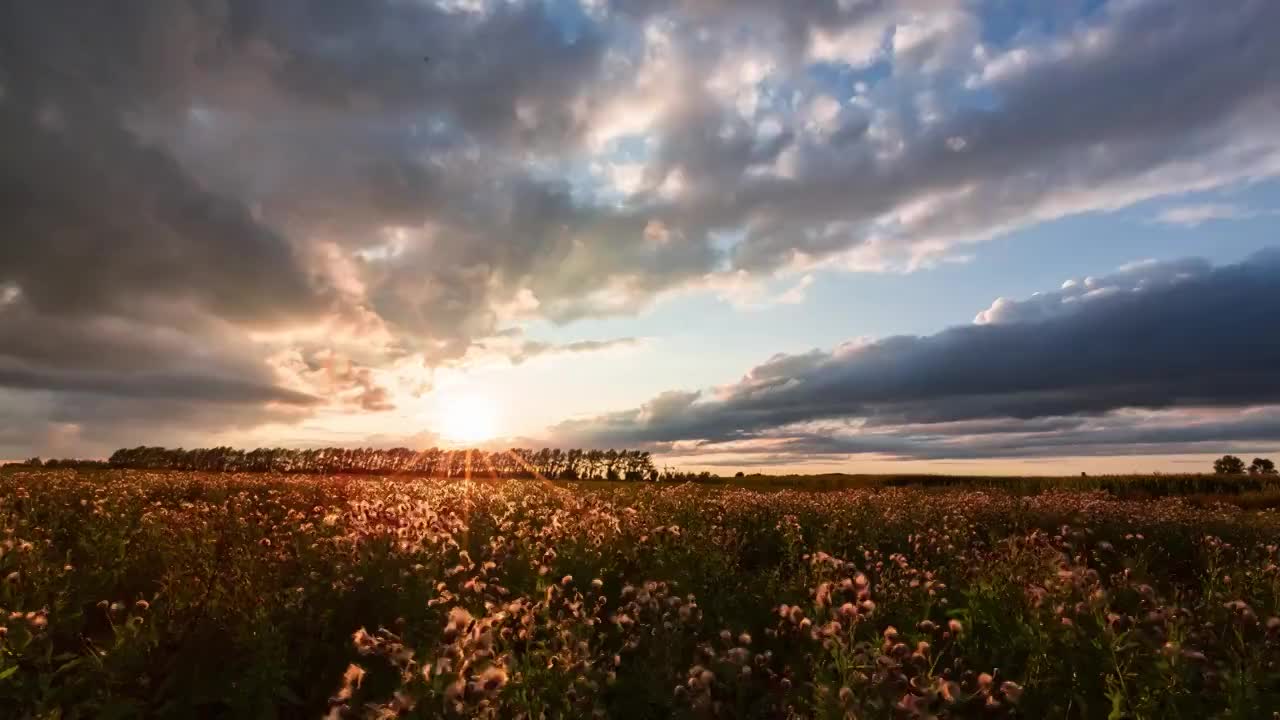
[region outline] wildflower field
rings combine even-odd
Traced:
[[[593,484],[183,472],[38,470],[0,473],[0,716],[17,718],[233,717],[770,718],[1271,718],[1280,708],[1280,513],[1181,497],[1125,498],[1102,490],[872,487],[823,492],[763,492],[688,484]]]

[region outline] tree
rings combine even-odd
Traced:
[[[1225,455],[1214,462],[1214,473],[1222,475],[1236,475],[1245,473],[1245,466],[1243,461],[1238,457],[1231,455]]]
[[[1266,458],[1259,458],[1255,457],[1249,467],[1248,472],[1252,475],[1273,475],[1277,474],[1274,462]]]

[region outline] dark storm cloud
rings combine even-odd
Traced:
[[[1161,418],[1155,427],[1144,426],[1144,418],[1113,414],[1074,419],[1074,429],[1048,432],[1025,427],[1027,420],[1008,425],[1002,432],[988,427],[985,431],[960,436],[937,432],[935,428],[887,428],[884,432],[859,437],[827,433],[789,433],[766,446],[769,452],[781,456],[843,456],[868,453],[923,460],[965,460],[1067,456],[1107,456],[1180,453],[1269,452],[1280,446],[1280,412],[1273,406],[1227,416],[1198,417],[1192,414]]]
[[[0,365],[0,387],[35,390],[65,391],[142,399],[161,398],[179,398],[204,402],[223,403],[279,402],[296,405],[307,405],[317,402],[317,398],[301,393],[273,386],[257,384],[231,378],[219,378],[210,376],[155,373],[121,374],[89,373],[67,374]]]
[[[311,414],[308,406],[274,402],[240,403],[178,397],[159,397],[153,393],[145,397],[134,397],[68,390],[54,392],[7,390],[0,387],[0,459],[19,459],[32,455],[51,457],[106,457],[115,449],[147,442],[186,447],[204,446],[226,440],[211,433],[241,433],[241,439],[234,444],[264,444],[253,431],[268,423],[295,424]]]
[[[1054,449],[1061,455],[1078,445],[1133,445],[1237,439],[1280,439],[1273,417],[1247,426],[1185,423],[1182,427],[1085,428],[1057,425],[1063,416],[1097,416],[1128,408],[1159,409],[1280,404],[1280,336],[1275,331],[1280,312],[1280,251],[1265,251],[1240,264],[1211,268],[1197,262],[1149,264],[1106,278],[1087,280],[1082,295],[1073,286],[1027,301],[1041,306],[1059,304],[1061,309],[1025,321],[1015,309],[979,317],[988,323],[951,328],[932,336],[901,336],[825,352],[777,356],[747,373],[742,380],[705,397],[697,393],[666,393],[637,409],[559,426],[558,433],[602,443],[726,442],[774,438],[788,441],[796,451],[865,452],[951,457]],[[803,423],[857,420],[858,432],[805,431]]]
[[[186,99],[186,71],[199,51],[197,32],[186,33],[181,14],[147,4],[149,12],[18,3],[6,5],[0,27],[0,66],[4,74],[5,93],[0,112],[0,211],[4,218],[5,241],[0,244],[0,282],[16,283],[25,299],[40,310],[61,314],[133,314],[149,301],[190,303],[222,318],[253,323],[269,323],[323,310],[322,294],[310,282],[291,245],[277,232],[257,222],[242,201],[206,190],[163,151],[145,144],[125,126],[129,114],[150,106],[168,106]]]
[[[195,60],[208,40],[187,7],[144,4],[76,7],[17,3],[0,9],[0,218],[0,288],[8,288],[0,308],[0,388],[11,388],[83,409],[100,398],[145,401],[150,407],[175,409],[174,421],[191,402],[239,405],[242,419],[266,417],[265,404],[311,405],[316,398],[277,386],[262,358],[243,335],[246,329],[265,329],[322,316],[329,308],[328,292],[305,268],[296,249],[282,234],[258,221],[242,200],[208,189],[161,149],[147,144],[127,127],[130,115],[149,107],[180,108],[188,99]],[[126,403],[136,418],[138,405]]]

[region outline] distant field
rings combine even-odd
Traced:
[[[1280,707],[1280,513],[1269,508],[1275,480],[1205,476],[1098,478],[748,477],[703,484],[498,482],[391,477],[10,469],[0,474],[0,714],[6,717],[318,717],[923,718],[1270,718]]]
[[[924,490],[994,490],[1019,494],[1033,494],[1051,491],[1101,491],[1119,497],[1129,498],[1183,496],[1193,501],[1230,503],[1249,508],[1280,507],[1280,476],[1228,476],[1208,474],[1154,475],[1039,476],[1032,477],[901,474],[897,475],[862,475],[833,473],[809,475],[747,475],[743,477],[715,477],[692,484],[709,487],[745,489],[764,492],[786,490],[811,491],[828,491],[903,487]],[[616,487],[617,483],[601,481],[580,482],[568,481],[560,483],[566,487],[581,486],[596,488]]]

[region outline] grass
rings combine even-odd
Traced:
[[[1280,710],[1280,520],[1273,483],[1238,486],[1210,477],[1044,479],[826,476],[809,479],[750,477],[737,482],[671,486],[123,471],[18,471],[0,472],[0,707],[16,718],[187,717],[787,717],[1268,718]]]

